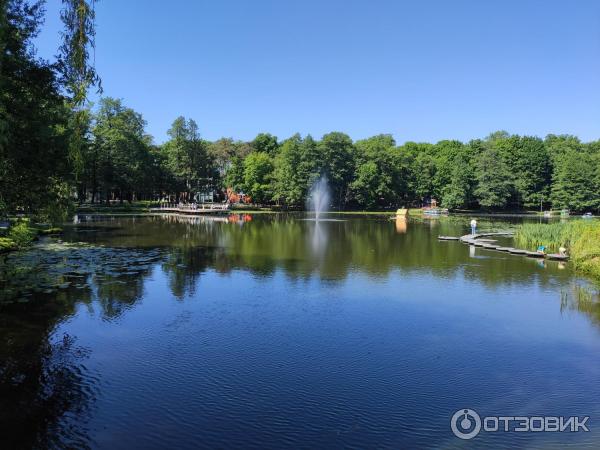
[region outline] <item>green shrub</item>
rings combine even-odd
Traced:
[[[37,234],[35,230],[29,227],[29,221],[21,220],[9,228],[8,238],[14,242],[18,246],[16,247],[22,248],[28,246],[35,238]]]
[[[0,253],[6,252],[8,251],[15,250],[19,247],[17,245],[12,239],[4,237],[0,237]]]

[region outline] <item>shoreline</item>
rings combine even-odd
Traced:
[[[75,214],[116,215],[134,214],[135,215],[152,215],[157,213],[151,211],[151,206],[131,205],[126,206],[86,206],[76,208]],[[525,217],[551,219],[557,219],[562,218],[558,215],[554,215],[550,217],[544,217],[542,213],[530,211],[503,211],[495,212],[472,210],[457,210],[450,212],[450,216],[496,217],[500,218]],[[293,214],[308,213],[308,210],[288,210],[268,207],[256,208],[237,208],[235,207],[228,210],[224,210],[224,213],[253,214]],[[375,215],[394,216],[396,213],[396,208],[392,210],[330,210],[324,214],[337,215]],[[423,216],[422,208],[408,208],[408,216]],[[576,218],[580,216],[574,215],[569,218]]]

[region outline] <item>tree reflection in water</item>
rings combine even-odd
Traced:
[[[144,289],[155,270],[167,275],[169,289],[176,299],[193,296],[203,273],[209,271],[225,274],[239,269],[264,278],[280,271],[292,279],[305,279],[314,276],[340,283],[355,270],[374,278],[423,273],[432,274],[451,283],[458,277],[476,281],[494,289],[529,284],[534,280],[556,286],[576,286],[562,296],[561,310],[575,310],[586,314],[600,326],[600,310],[597,291],[574,283],[570,270],[550,263],[542,269],[533,260],[476,249],[476,258],[470,258],[468,248],[458,243],[436,241],[437,234],[458,235],[465,231],[463,222],[444,221],[423,223],[411,220],[399,224],[386,218],[354,219],[318,223],[299,220],[297,216],[283,215],[246,219],[176,217],[124,218],[80,223],[63,237],[74,244],[48,246],[4,257],[0,267],[0,432],[9,448],[63,446],[80,448],[92,445],[88,438],[86,419],[94,405],[100,379],[85,368],[86,349],[77,346],[75,336],[57,336],[54,331],[60,323],[74,314],[78,305],[97,310],[104,320],[115,320],[132,308],[144,297]]]
[[[0,314],[0,333],[2,337],[0,348],[0,431],[4,448],[47,448],[52,447],[75,448],[86,448],[90,445],[86,428],[88,413],[96,395],[96,379],[86,368],[84,364],[87,354],[86,349],[77,346],[76,339],[70,335],[54,336],[52,330],[62,318],[72,313],[72,308],[59,308],[49,311],[45,306],[30,304],[25,312],[22,308],[4,308]],[[53,298],[48,297],[43,301],[54,302]]]

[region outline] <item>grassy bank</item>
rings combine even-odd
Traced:
[[[62,232],[61,228],[47,226],[49,225],[31,223],[29,219],[25,218],[10,219],[10,226],[6,229],[0,230],[0,253],[21,249],[28,247],[37,239],[39,235],[56,235]]]
[[[515,237],[518,244],[532,248],[542,245],[553,251],[557,251],[559,247],[564,246],[567,250],[574,266],[577,271],[600,280],[600,222],[585,220],[573,220],[565,222],[546,224],[525,224],[518,226]]]
[[[122,204],[113,204],[109,205],[103,204],[88,204],[80,205],[76,208],[76,212],[85,214],[102,213],[142,213],[149,212],[150,208],[159,206],[157,202],[140,202],[128,203],[126,202]]]

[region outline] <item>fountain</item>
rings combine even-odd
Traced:
[[[315,220],[317,221],[322,220],[322,214],[327,211],[330,203],[330,193],[327,178],[323,175],[314,183],[310,190],[307,202],[307,209],[315,212]]]

